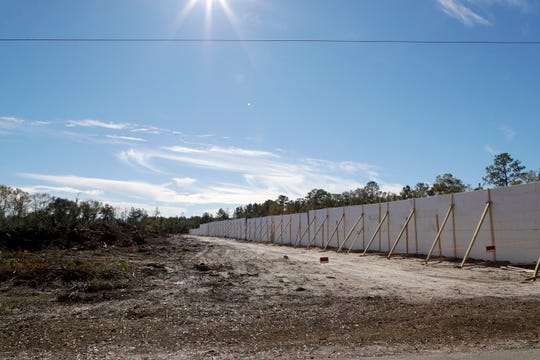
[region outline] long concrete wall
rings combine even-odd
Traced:
[[[415,254],[428,254],[440,230],[440,240],[434,247],[433,256],[463,258],[476,232],[475,242],[470,252],[470,258],[485,260],[509,261],[515,263],[534,263],[540,255],[540,182],[510,187],[375,204],[313,210],[307,213],[271,216],[252,219],[238,219],[209,223],[189,232],[194,235],[236,238],[251,241],[297,246],[361,251],[365,249],[389,253],[395,243],[394,253]],[[481,223],[482,215],[486,215]]]

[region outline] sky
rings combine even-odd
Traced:
[[[540,168],[537,136],[540,132],[540,45],[516,45],[247,42],[0,42],[0,184],[72,199],[95,199],[121,208],[140,207],[152,213],[157,206],[163,216],[192,216],[225,208],[232,213],[237,206],[276,198],[282,194],[296,200],[316,187],[335,193],[361,188],[369,181],[376,181],[384,191],[399,192],[403,186],[423,182],[432,183],[437,175],[451,173],[475,188],[498,153],[507,152],[532,171]],[[540,41],[540,2],[530,0],[85,0],[0,0],[0,38],[303,39],[389,40]]]

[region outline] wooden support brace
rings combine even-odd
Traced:
[[[281,243],[283,243],[283,235],[284,229],[286,229],[289,225],[290,224],[292,219],[289,219],[289,220],[285,226],[284,228],[283,225],[283,219],[281,219],[280,228],[281,226],[280,231],[281,229],[280,235]]]
[[[231,221],[231,223],[230,221],[227,227],[226,226],[225,235],[224,233],[225,237],[226,237],[230,238],[231,236],[231,232],[233,231],[231,231],[234,224],[235,223]]]
[[[451,214],[453,214],[454,209],[455,205],[452,203],[449,207],[446,213],[441,226],[434,240],[426,258],[425,262],[427,263],[430,259],[434,250],[436,245],[440,242],[440,238],[442,233],[445,228],[445,226]]]
[[[314,235],[308,244],[306,248],[309,249],[311,245],[316,238],[318,234],[326,222],[328,218],[329,217],[325,217],[324,221],[323,221]]]
[[[362,220],[364,216],[364,213],[361,214],[361,215],[354,224],[350,231],[349,232],[344,239],[344,240],[337,250],[338,254],[342,249],[343,247],[349,239],[358,225]]]
[[[295,248],[297,247],[300,242],[301,244],[301,242],[306,234],[309,230],[311,226],[316,219],[316,216],[314,216],[314,217],[308,225],[302,234],[302,236],[296,240],[295,244]]]
[[[528,280],[536,281],[540,276],[538,275],[540,270],[540,257],[539,257],[532,277],[527,279]]]
[[[382,219],[379,223],[376,229],[366,247],[363,252],[362,256],[365,256],[369,248],[372,244],[375,238],[379,232],[384,222],[387,218],[389,214],[389,211],[387,211]]]
[[[363,236],[365,235],[364,226],[363,224],[360,230],[361,231],[358,231],[357,235],[351,243],[352,244],[348,247],[347,254],[349,254],[350,253],[352,249],[360,234],[361,232]]]
[[[262,240],[262,239],[266,238],[267,240],[270,233],[270,228],[268,223],[268,219],[265,223],[266,227],[266,230],[263,237],[262,238],[261,241],[265,242],[267,241]]]
[[[331,241],[337,232],[339,228],[339,226],[343,220],[345,216],[345,214],[343,214],[340,218],[338,223],[337,223],[335,228],[332,233],[332,234],[329,238],[324,247],[323,250],[326,250]]]
[[[408,225],[410,221],[415,214],[415,209],[413,208],[407,218],[398,235],[395,240],[389,253],[387,257],[389,259],[390,259],[399,241]]]
[[[468,247],[464,257],[460,265],[461,268],[463,268],[465,263],[467,260],[469,256],[473,246],[477,238],[480,231],[482,225],[489,210],[491,206],[491,201],[488,201],[485,206],[479,222],[473,234],[473,236]]]

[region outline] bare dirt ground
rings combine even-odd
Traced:
[[[225,239],[176,236],[149,240],[147,244],[121,248],[109,247],[96,250],[62,250],[33,253],[1,253],[0,261],[0,358],[161,359],[227,359],[250,358],[316,359],[327,358],[350,359],[373,356],[443,355],[458,352],[540,349],[540,283],[525,282],[529,272],[506,267],[470,266],[464,269],[454,268],[455,263],[436,260],[425,266],[420,259],[398,257],[388,260],[378,255],[360,256],[243,242]],[[320,256],[329,256],[329,264],[319,263]]]

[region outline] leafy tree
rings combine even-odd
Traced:
[[[366,202],[366,203],[370,204],[373,203],[377,203],[381,197],[382,193],[381,193],[379,185],[374,181],[369,181],[365,186],[363,189],[365,194]]]
[[[219,220],[225,220],[229,219],[229,215],[227,211],[221,208],[217,211],[216,218]]]
[[[507,153],[502,153],[495,156],[493,165],[487,166],[486,169],[486,175],[483,179],[485,183],[503,187],[515,184],[521,183],[525,166],[523,166],[519,160],[515,160]]]
[[[414,197],[417,198],[425,197],[433,195],[433,191],[429,185],[429,184],[422,182],[418,182],[420,183],[417,183],[413,191]]]
[[[532,170],[525,172],[520,176],[520,180],[524,183],[531,183],[540,181],[540,169],[538,173],[537,171]]]
[[[233,215],[234,218],[238,219],[246,217],[246,213],[245,209],[241,206],[240,206],[236,208]]]
[[[309,210],[322,209],[320,208],[330,207],[332,203],[332,198],[331,193],[322,189],[313,189],[307,194],[306,199],[306,204]]]
[[[115,208],[108,204],[106,204],[99,210],[99,214],[101,218],[101,220],[105,223],[110,223],[114,222],[115,218],[115,212],[116,214]]]
[[[73,229],[77,224],[77,219],[79,216],[79,208],[77,202],[71,200],[60,198],[55,198],[49,205],[49,212],[52,216],[53,226],[59,226],[68,228]]]
[[[127,218],[127,223],[132,226],[139,228],[141,228],[148,216],[146,210],[132,207]]]
[[[407,185],[403,187],[401,193],[400,191],[400,195],[401,199],[409,199],[414,198],[414,192],[412,188],[408,185]]]
[[[97,201],[87,200],[89,201],[81,201],[79,205],[80,213],[80,219],[81,223],[87,226],[95,223],[100,212],[101,204]]]
[[[470,188],[468,185],[464,184],[462,180],[455,178],[451,173],[445,173],[445,174],[437,176],[433,185],[432,190],[434,194],[444,194],[457,193],[461,192],[466,191]]]

